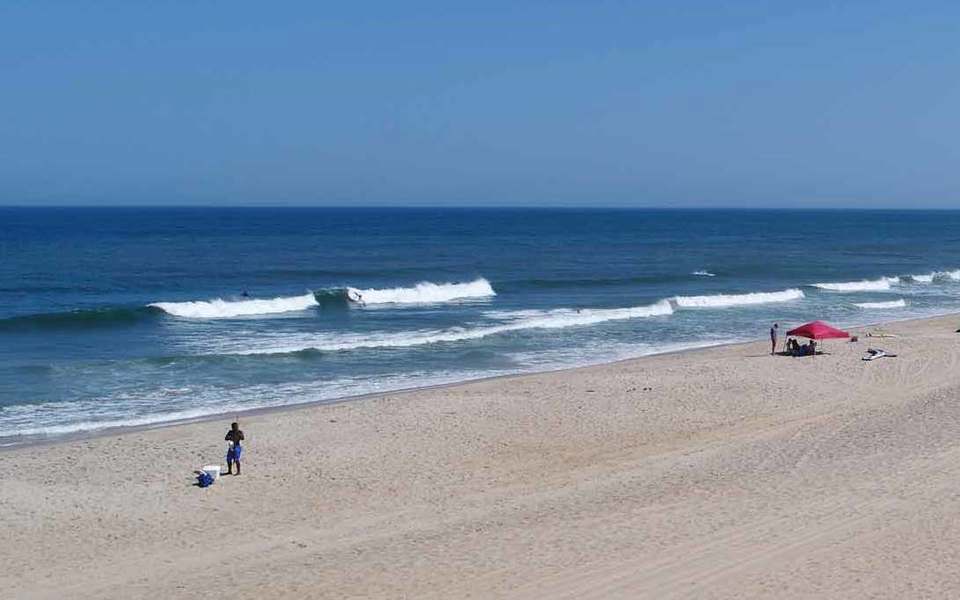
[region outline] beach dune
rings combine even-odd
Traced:
[[[12,598],[183,598],[215,593],[240,598],[887,598],[960,597],[960,344],[954,317],[888,324],[898,337],[823,344],[829,354],[812,358],[770,357],[766,341],[638,359],[594,367],[490,380],[241,417],[248,441],[242,477],[225,476],[207,490],[193,486],[192,470],[222,459],[228,418],[0,451],[0,596]],[[865,363],[859,358],[867,347],[883,347],[899,356]]]

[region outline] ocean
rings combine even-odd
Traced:
[[[817,318],[846,326],[960,311],[960,211],[834,211],[494,209],[173,208],[0,208],[0,444],[127,425],[145,425],[259,408],[318,401],[509,374],[548,370],[765,337],[773,321],[786,327]]]

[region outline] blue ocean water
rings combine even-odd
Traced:
[[[0,439],[12,440],[171,420],[499,375],[594,363],[677,349],[763,337],[773,320],[788,326],[816,318],[849,325],[960,311],[960,212],[451,209],[0,208]]]

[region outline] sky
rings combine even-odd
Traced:
[[[60,2],[8,0],[0,4],[0,205],[453,205],[728,207],[960,207],[960,4],[953,2],[688,1],[656,2],[454,2]]]

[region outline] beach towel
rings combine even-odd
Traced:
[[[862,360],[867,361],[872,361],[880,358],[887,357],[895,357],[898,355],[889,353],[881,349],[877,349],[867,348],[866,355],[862,357]]]

